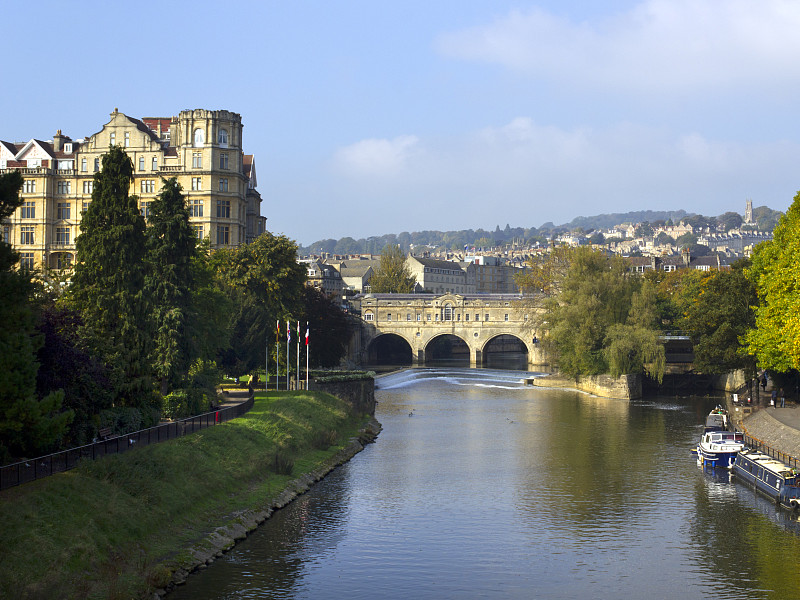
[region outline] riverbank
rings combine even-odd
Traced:
[[[78,469],[6,491],[0,497],[4,524],[0,538],[4,558],[0,563],[0,597],[29,598],[126,598],[149,597],[183,581],[191,570],[205,566],[272,513],[357,452],[378,433],[380,426],[368,415],[357,413],[343,400],[322,392],[272,392],[257,394],[255,406],[246,416],[186,437],[80,465]]]
[[[532,378],[532,385],[539,387],[545,387],[575,389],[602,397],[631,400],[642,398],[642,379],[640,375],[623,375],[615,379],[608,375],[568,377],[555,373],[547,376]]]

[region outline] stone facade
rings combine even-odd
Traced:
[[[133,162],[134,176],[130,193],[138,196],[142,213],[147,219],[150,204],[162,188],[161,178],[176,177],[183,188],[190,214],[190,221],[199,237],[209,237],[213,248],[232,247],[251,241],[264,232],[266,219],[260,215],[261,198],[256,189],[255,163],[252,155],[243,155],[241,115],[223,110],[186,110],[172,118],[132,118],[115,109],[101,130],[87,137],[74,140],[58,131],[51,141],[33,139],[24,143],[0,142],[0,173],[16,170],[21,172],[24,182],[21,194],[24,203],[2,227],[3,238],[22,254],[22,266],[62,269],[70,266],[75,257],[75,243],[82,215],[91,203],[94,175],[101,167],[103,154],[113,145],[121,145]]]

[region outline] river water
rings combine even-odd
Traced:
[[[690,454],[714,399],[662,397],[632,402],[600,398],[572,391],[522,386],[523,372],[447,368],[408,370],[379,380],[377,417],[384,427],[377,441],[265,523],[246,540],[167,597],[171,600],[270,598],[338,599],[541,598],[641,599],[645,598],[800,599],[800,529],[795,517],[722,474],[702,471]]]

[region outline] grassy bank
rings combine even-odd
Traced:
[[[314,392],[274,392],[257,394],[254,408],[242,418],[172,441],[81,464],[77,469],[0,493],[0,511],[4,521],[0,538],[0,598],[136,598],[167,583],[170,573],[163,563],[178,560],[190,545],[199,541],[211,530],[232,520],[237,511],[263,505],[284,488],[291,479],[307,472],[341,448],[365,421],[362,417],[351,415],[347,404],[331,395]]]

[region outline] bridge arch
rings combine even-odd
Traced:
[[[440,333],[430,338],[424,347],[425,364],[433,364],[455,366],[470,365],[471,353],[469,342],[458,335],[451,333]]]
[[[487,340],[480,349],[481,365],[486,367],[497,368],[511,368],[524,370],[528,368],[531,352],[525,340],[518,335],[511,333],[502,333],[493,336]]]
[[[394,333],[383,333],[371,340],[366,350],[367,362],[371,365],[412,365],[413,355],[412,345],[401,335]]]

